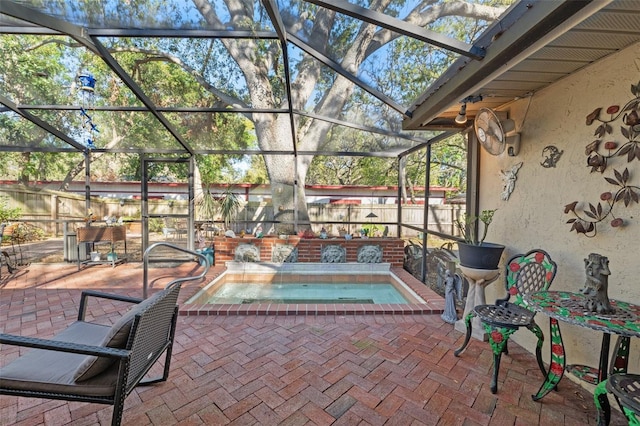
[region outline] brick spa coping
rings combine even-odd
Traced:
[[[179,315],[184,316],[204,315],[221,316],[248,315],[273,315],[277,316],[296,315],[422,315],[442,314],[444,310],[444,298],[414,277],[408,272],[402,268],[391,267],[388,271],[395,275],[420,297],[426,303],[400,304],[284,304],[267,303],[245,304],[190,304],[185,302],[212,281],[210,280],[197,287],[193,287],[193,292],[182,302],[179,308]],[[220,272],[226,272],[226,268]]]

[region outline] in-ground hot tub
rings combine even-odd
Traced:
[[[204,287],[184,304],[181,313],[189,315],[200,314],[228,315],[241,314],[365,314],[382,313],[392,314],[441,313],[444,304],[440,296],[402,270],[397,275],[387,263],[370,264],[352,263],[276,263],[226,262],[227,270],[220,276]]]

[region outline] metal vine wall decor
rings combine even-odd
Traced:
[[[621,107],[617,105],[609,106],[605,112],[609,118],[601,118],[602,108],[597,108],[586,117],[586,125],[589,126],[596,122],[600,123],[593,134],[598,138],[587,145],[585,151],[587,157],[587,167],[591,168],[591,172],[605,173],[609,160],[626,156],[627,163],[631,163],[635,159],[640,160],[640,83],[637,85],[631,85],[631,92],[634,98]],[[614,214],[614,208],[621,203],[626,207],[640,202],[640,186],[629,184],[631,175],[627,167],[622,172],[613,168],[613,177],[604,177],[608,183],[616,187],[616,190],[603,192],[600,196],[601,201],[596,204],[588,203],[588,208],[579,208],[577,200],[565,206],[564,213],[576,216],[566,222],[572,225],[570,231],[590,237],[597,235],[597,224],[611,218],[610,225],[615,228],[623,226],[625,221]],[[622,119],[620,132],[625,141],[619,143],[615,140],[613,122]],[[603,143],[605,139],[611,139]]]

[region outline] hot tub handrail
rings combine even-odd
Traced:
[[[198,275],[179,278],[174,280],[169,284],[174,284],[178,282],[184,282],[203,278],[207,273],[210,267],[209,260],[204,254],[180,247],[170,243],[162,242],[158,242],[149,246],[145,251],[143,255],[143,298],[147,299],[148,277],[149,256],[152,251],[159,246],[163,246],[196,256],[200,258],[200,264],[204,266],[204,270]]]

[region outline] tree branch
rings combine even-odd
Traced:
[[[29,47],[25,48],[25,51],[31,51],[36,50],[48,44],[54,44],[61,45],[73,48],[78,48],[83,46],[79,43],[73,43],[61,40],[62,39],[49,39],[47,40],[36,44]]]
[[[146,49],[132,48],[118,48],[114,49],[109,49],[113,52],[126,52],[146,54],[151,56],[136,61],[136,63],[144,63],[154,61],[161,61],[175,64],[181,67],[186,72],[197,80],[204,88],[217,97],[226,105],[234,107],[247,108],[246,104],[237,98],[219,90],[202,77],[200,73],[186,64],[179,58],[171,54]]]
[[[506,8],[496,7],[470,3],[465,1],[456,1],[452,2],[431,4],[433,1],[422,1],[406,16],[405,21],[421,27],[426,27],[440,18],[447,16],[455,16],[472,18],[492,22],[499,18]],[[382,29],[376,33],[372,42],[367,50],[367,57],[372,54],[386,44],[400,36],[401,35],[386,29]]]

